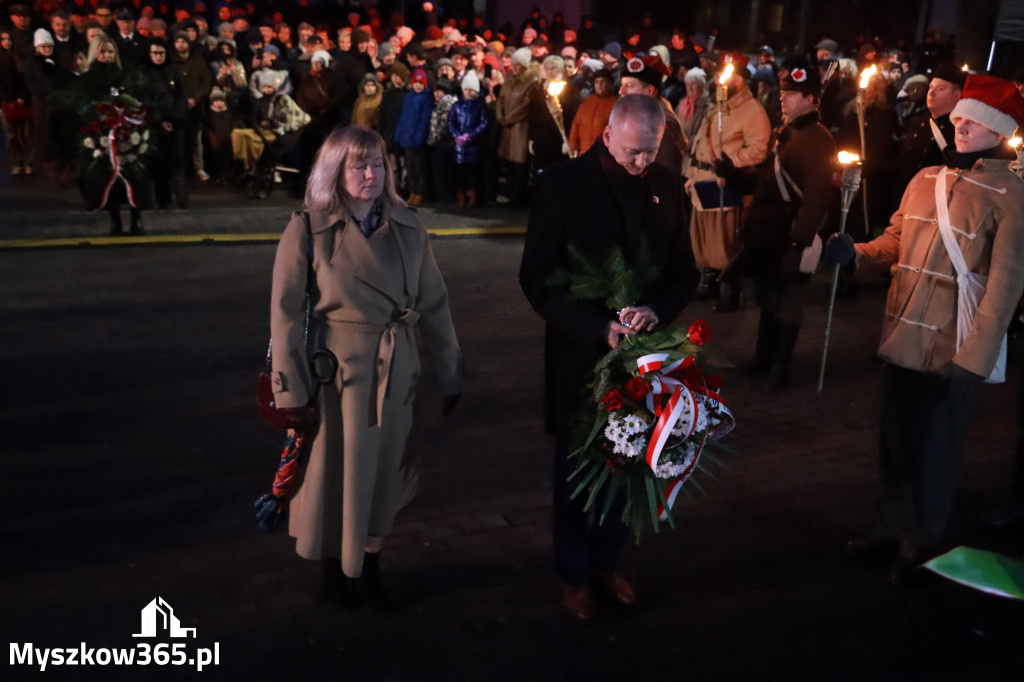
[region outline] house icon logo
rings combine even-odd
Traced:
[[[173,608],[159,596],[141,610],[141,632],[132,637],[157,637],[159,633],[166,632],[171,638],[196,637],[196,628],[181,628],[179,619],[174,615]]]

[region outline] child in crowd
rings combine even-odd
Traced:
[[[218,87],[214,87],[209,97],[210,105],[206,115],[205,126],[206,140],[204,144],[207,151],[207,166],[215,185],[219,186],[225,184],[232,166],[233,156],[231,133],[238,123],[233,112],[229,108],[227,101],[226,93]]]
[[[474,71],[468,71],[462,79],[463,98],[454,104],[449,116],[449,129],[455,141],[457,206],[473,207],[478,205],[481,197],[481,184],[484,134],[490,123],[490,111],[484,99],[480,97],[480,82]]]
[[[434,101],[433,92],[427,89],[427,77],[424,70],[417,68],[412,74],[410,81],[411,92],[405,97],[395,135],[396,146],[404,150],[408,185],[410,194],[407,201],[408,205],[417,205],[423,202],[429,192],[430,177],[428,168],[429,156],[427,141]]]
[[[391,76],[391,86],[383,93],[379,110],[378,130],[385,141],[389,158],[393,169],[396,188],[400,193],[404,193],[406,186],[404,160],[398,147],[395,143],[394,137],[406,95],[409,91],[406,86],[410,75],[409,68],[397,61],[392,67]]]
[[[454,167],[452,163],[455,153],[455,143],[448,125],[448,119],[452,108],[457,101],[457,86],[449,80],[440,79],[434,84],[434,107],[430,122],[430,130],[427,143],[431,151],[431,185],[434,198],[437,202],[450,203],[454,198]]]
[[[381,102],[383,89],[375,74],[366,74],[360,84],[360,93],[354,105],[351,124],[375,130],[378,126],[379,110]]]

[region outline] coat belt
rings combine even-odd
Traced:
[[[381,424],[384,401],[389,390],[392,364],[395,352],[397,331],[401,327],[410,328],[416,325],[420,317],[419,313],[411,309],[405,309],[383,327],[379,325],[355,321],[327,320],[328,326],[354,327],[370,331],[379,331],[380,337],[375,364],[376,381],[371,383],[371,394],[369,418],[369,427]]]

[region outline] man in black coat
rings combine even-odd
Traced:
[[[930,82],[926,102],[929,111],[909,120],[903,143],[896,160],[896,184],[891,194],[896,200],[891,208],[895,210],[902,195],[911,180],[922,168],[944,164],[943,151],[947,146],[952,147],[954,139],[954,128],[949,115],[962,96],[962,89],[968,74],[955,66],[947,64],[937,68]]]
[[[117,46],[122,63],[125,68],[133,68],[149,64],[149,39],[136,32],[136,18],[131,9],[122,9],[116,13],[116,22],[117,30],[113,32],[113,39]]]
[[[692,254],[680,177],[653,163],[665,128],[663,108],[657,99],[632,94],[617,101],[603,135],[585,155],[545,169],[538,179],[520,273],[520,284],[531,305],[545,321],[545,430],[555,438],[554,477],[554,541],[557,567],[563,583],[563,604],[572,616],[585,621],[595,615],[590,583],[595,580],[623,604],[637,600],[632,586],[614,570],[618,551],[628,532],[613,510],[600,526],[583,511],[584,499],[570,500],[572,488],[566,479],[572,471],[570,423],[582,400],[586,400],[584,387],[589,370],[623,336],[672,322],[693,296],[699,277]],[[552,273],[569,268],[568,249],[572,245],[594,264],[603,264],[614,247],[620,248],[629,263],[650,262],[645,290],[636,306],[619,311],[608,310],[601,301],[575,299],[564,285],[551,284]]]

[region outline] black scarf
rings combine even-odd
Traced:
[[[950,168],[964,170],[972,168],[977,160],[985,158],[1005,159],[1012,160],[1016,158],[1016,152],[1003,144],[998,144],[994,147],[979,151],[962,153],[957,151],[954,145],[950,144],[943,150],[943,160],[945,165]]]

